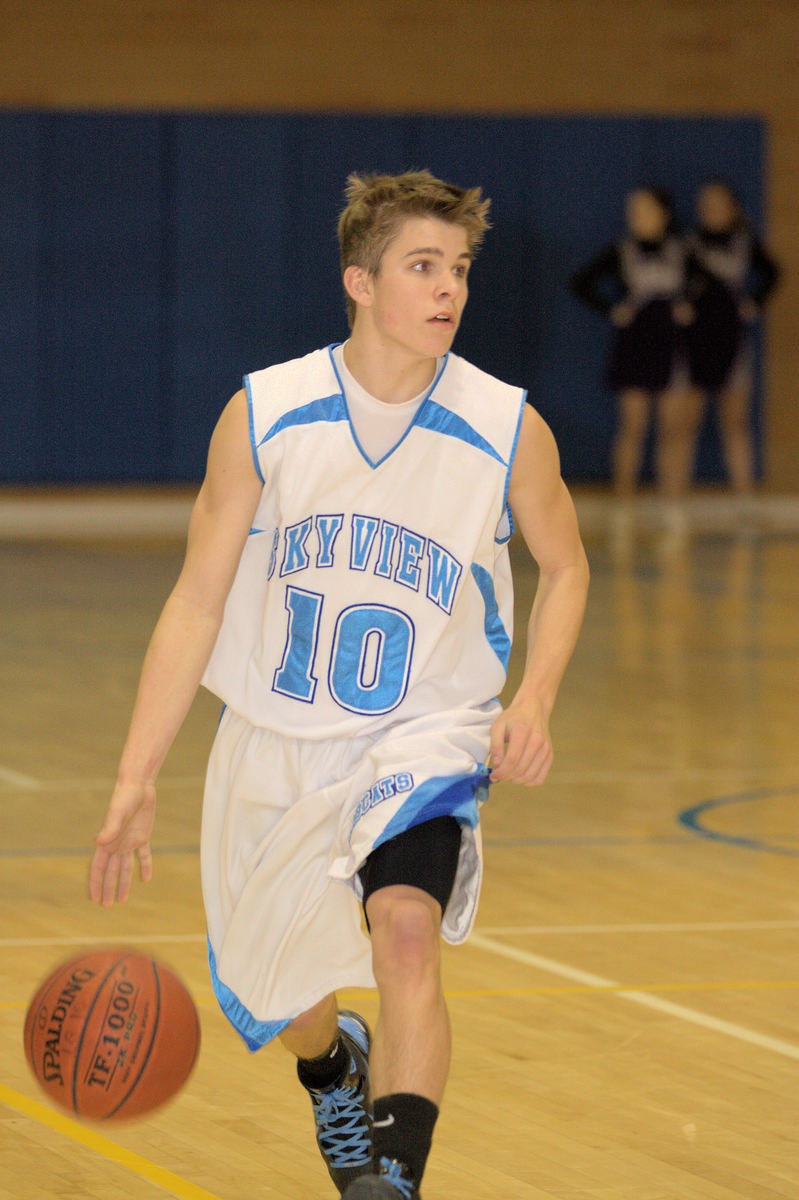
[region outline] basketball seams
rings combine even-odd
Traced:
[[[22,1033],[26,1056],[36,1081],[51,1099],[78,1119],[98,1121],[139,1117],[172,1099],[187,1081],[197,1061],[201,1040],[201,1026],[196,1006],[185,984],[170,968],[146,954],[110,949],[82,955],[61,964],[40,984],[28,1006]],[[87,986],[80,1007],[72,1010],[71,1030],[66,1042],[54,1048],[45,1064],[43,1038],[50,1036],[50,1016],[70,977],[79,967],[83,976],[81,983]],[[124,995],[127,1007],[116,1001],[117,994]],[[113,1014],[117,1013],[127,1022],[123,1026]],[[60,1038],[61,1025],[51,1036]]]
[[[35,1048],[34,1044],[39,1017],[45,999],[53,982],[63,968],[67,968],[69,964],[65,962],[62,966],[53,971],[51,975],[40,987],[29,1008],[26,1021],[30,1020],[29,1039],[29,1063],[38,1081],[38,1071],[36,1065]]]
[[[194,1020],[195,1031],[194,1048],[191,1062],[188,1071],[187,1078],[192,1072],[197,1061],[200,1049],[202,1037],[199,1016],[196,1006],[192,1006],[192,1013]]]

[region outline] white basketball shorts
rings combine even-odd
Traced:
[[[478,709],[436,714],[396,725],[372,736],[330,740],[292,739],[252,725],[229,709],[223,713],[209,760],[204,801],[201,846],[202,883],[207,920],[210,968],[215,992],[225,1014],[253,1051],[274,1038],[291,1020],[340,987],[374,987],[369,941],[362,927],[358,870],[375,847],[415,825],[441,815],[455,815],[463,829],[456,882],[442,924],[442,936],[453,945],[468,937],[476,913],[482,873],[478,807],[487,796],[489,733],[500,707],[494,702]]]

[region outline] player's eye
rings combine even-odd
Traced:
[[[420,273],[424,273],[429,270],[431,264],[429,260],[420,260],[412,264],[412,269]]]

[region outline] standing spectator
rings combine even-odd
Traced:
[[[752,490],[754,475],[754,459],[751,420],[753,328],[779,276],[778,268],[752,230],[738,196],[730,184],[720,179],[710,179],[700,187],[697,198],[697,228],[686,240],[691,278],[689,290],[694,313],[687,335],[690,378],[696,390],[694,431],[688,461],[690,465],[695,453],[696,427],[709,397],[717,398],[720,435],[727,469],[733,489],[742,495]]]
[[[658,424],[656,467],[660,490],[670,496],[679,494],[687,471],[683,462],[693,426],[689,425],[690,407],[685,398],[685,371],[680,369],[683,325],[690,314],[684,299],[685,253],[681,239],[674,233],[674,209],[670,194],[649,185],[632,191],[626,198],[626,237],[604,250],[573,276],[571,289],[580,300],[612,322],[615,332],[605,382],[618,396],[619,423],[613,449],[613,477],[616,493],[623,496],[635,492],[639,480],[646,436],[654,416]]]

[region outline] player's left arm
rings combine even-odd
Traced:
[[[561,680],[574,648],[584,613],[589,573],[573,503],[560,474],[560,460],[554,437],[543,419],[530,406],[526,406],[510,480],[509,499],[516,523],[540,569],[537,592],[529,620],[526,662],[522,683],[510,703],[494,723],[491,734],[492,781],[513,780],[529,785],[542,784],[554,759],[548,724]]]

